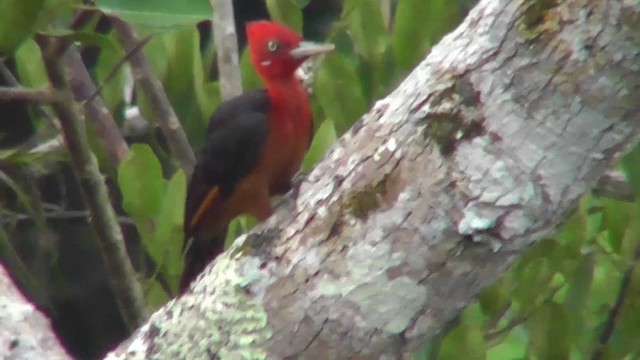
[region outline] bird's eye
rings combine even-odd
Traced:
[[[269,42],[268,40],[267,46],[268,50],[273,53],[279,50],[280,46],[279,42],[278,42],[274,40],[270,40]]]

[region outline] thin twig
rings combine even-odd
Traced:
[[[96,97],[100,95],[104,87],[114,78],[125,63],[129,61],[132,55],[139,51],[148,43],[152,36],[147,36],[139,41],[137,43],[133,48],[126,52],[124,56],[116,62],[110,71],[102,82],[97,87],[94,92],[90,95],[86,101],[92,101]]]
[[[605,347],[609,342],[612,336],[618,321],[620,317],[620,313],[629,292],[631,281],[636,264],[640,259],[640,245],[638,245],[636,249],[634,257],[629,266],[625,272],[621,281],[620,288],[616,297],[615,303],[609,312],[605,326],[601,334],[597,348],[595,349],[591,359],[596,360],[603,359]]]
[[[91,216],[91,222],[96,231],[99,244],[122,316],[131,330],[137,327],[145,318],[145,304],[141,286],[137,281],[137,277],[126,251],[123,236],[110,201],[106,185],[98,167],[97,161],[89,145],[85,125],[75,105],[74,98],[61,63],[61,55],[54,51],[62,48],[56,44],[57,40],[38,35],[36,39],[42,51],[46,70],[51,84],[60,94],[60,100],[52,105],[60,121],[63,134],[69,153],[72,166],[77,177]]]
[[[54,91],[47,89],[31,89],[20,87],[0,87],[0,101],[26,101],[37,104],[49,104],[55,102],[57,99]]]
[[[59,211],[48,211],[43,213],[42,217],[47,220],[84,220],[88,221],[90,218],[89,212],[85,210],[63,210]],[[15,221],[22,221],[35,220],[32,215],[7,211],[2,211],[2,218],[0,218],[0,223],[11,223]],[[117,216],[118,223],[125,225],[130,225],[135,226],[135,222],[130,217],[122,216]]]
[[[83,108],[85,117],[95,132],[102,148],[113,166],[116,167],[126,158],[129,152],[129,148],[120,131],[116,122],[100,96],[91,96],[97,93],[96,87],[78,51],[74,46],[69,49],[64,56],[64,63],[68,71],[71,75],[70,80],[71,87],[75,100],[83,103]]]
[[[22,86],[18,80],[14,75],[7,67],[4,61],[0,61],[0,72],[4,80],[9,86],[14,87],[20,87]],[[59,128],[58,122],[46,111],[40,106],[34,106],[35,113],[39,116],[46,120],[51,124],[57,129]]]
[[[217,55],[217,60],[221,95],[222,101],[236,96],[242,94],[242,84],[239,66],[238,44],[234,16],[233,4],[231,0],[210,0],[213,10],[212,23],[214,43]]]
[[[138,51],[134,51],[139,42],[130,25],[124,21],[115,17],[110,17],[115,31],[116,37],[127,53],[131,54],[129,61],[131,65],[136,85],[141,89],[148,98],[150,103],[150,109],[154,112],[154,116],[158,123],[166,139],[170,149],[173,155],[178,162],[180,167],[190,176],[196,161],[195,156],[180,122],[171,105],[162,85],[153,72],[149,63],[143,53]]]
[[[485,333],[484,337],[487,344],[493,344],[497,343],[497,340],[509,333],[514,329],[519,326],[523,324],[531,318],[536,312],[539,309],[544,305],[548,304],[556,295],[563,287],[565,285],[560,285],[552,289],[547,297],[545,298],[540,306],[535,308],[528,313],[520,316],[512,320],[506,325],[500,329],[489,331]]]

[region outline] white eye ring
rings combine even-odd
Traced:
[[[280,45],[277,41],[273,40],[269,40],[267,44],[267,47],[270,52],[275,52],[279,49]]]

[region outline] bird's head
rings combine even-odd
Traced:
[[[333,50],[334,44],[322,44],[304,41],[300,35],[294,31],[278,23],[267,21],[255,21],[249,23],[246,28],[251,58],[253,65],[260,74],[266,80],[274,80],[290,78],[298,67],[307,59],[312,56]]]

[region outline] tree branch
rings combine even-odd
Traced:
[[[72,166],[78,178],[88,208],[91,215],[91,219],[98,236],[99,243],[119,307],[124,319],[133,330],[145,318],[145,306],[141,287],[137,280],[136,274],[127,255],[123,237],[114,212],[110,202],[106,186],[98,167],[97,161],[89,146],[84,122],[76,110],[74,98],[61,63],[61,57],[57,50],[62,48],[56,45],[56,41],[43,37],[38,37],[47,73],[52,86],[60,93],[60,100],[52,104],[53,108],[60,121],[63,134],[70,156]]]
[[[120,131],[116,122],[101,97],[95,95],[98,91],[76,48],[72,46],[64,55],[64,63],[70,75],[70,85],[74,95],[75,100],[83,104],[85,119],[88,120],[95,131],[102,147],[107,155],[111,163],[116,167],[125,159],[129,152],[129,148]]]
[[[640,40],[634,27],[619,23],[620,16],[640,17],[640,3],[629,1],[567,1],[547,3],[545,9],[507,0],[481,0],[458,29],[447,36],[396,90],[366,113],[323,159],[295,193],[288,195],[272,217],[242,238],[208,267],[187,294],[158,310],[134,336],[109,355],[108,359],[136,358],[235,358],[240,356],[270,358],[403,358],[420,347],[496,279],[530,246],[551,233],[621,154],[638,139],[640,128],[640,84],[638,71]]]
[[[210,0],[213,10],[212,22],[214,43],[217,55],[217,62],[219,73],[220,88],[222,101],[242,94],[242,84],[239,66],[238,44],[234,17],[233,4],[231,0]]]
[[[186,135],[172,107],[161,83],[153,73],[151,67],[143,53],[136,50],[140,42],[135,35],[130,25],[124,21],[115,17],[110,17],[118,40],[126,52],[131,55],[129,59],[136,85],[141,89],[148,98],[150,102],[150,107],[166,139],[170,149],[173,155],[187,175],[190,176],[196,161],[194,153],[189,143]]]
[[[640,260],[640,245],[638,245],[635,250],[635,254],[623,276],[620,284],[620,288],[616,297],[615,302],[609,312],[606,324],[602,332],[597,346],[592,356],[592,360],[601,360],[604,356],[605,349],[613,334],[620,317],[621,312],[630,290],[631,281],[636,265]]]
[[[39,89],[31,89],[20,87],[0,87],[0,101],[27,101],[36,104],[49,104],[55,102],[57,99],[56,94],[51,90],[47,89],[43,90]]]

